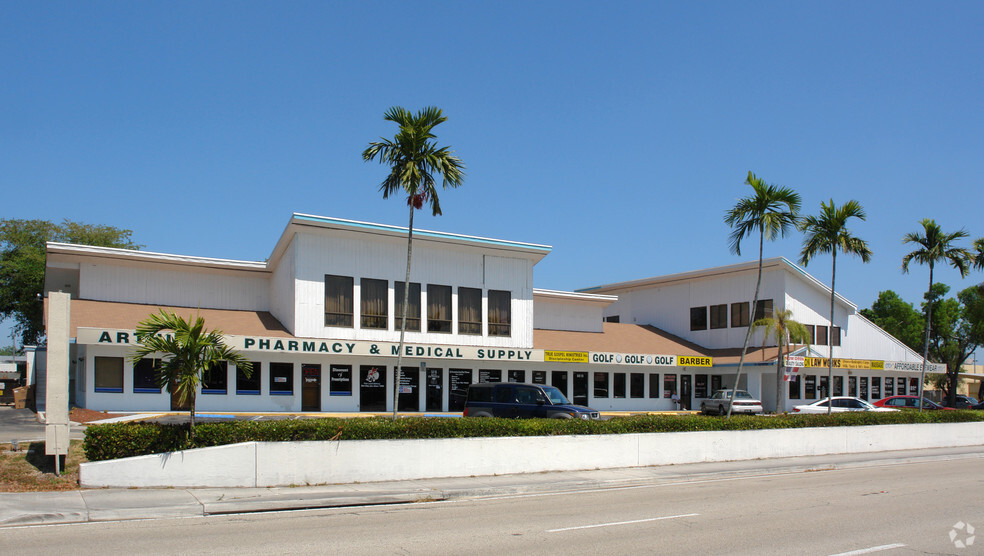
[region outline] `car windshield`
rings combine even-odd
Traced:
[[[542,386],[542,387],[548,398],[553,405],[566,405],[570,404],[570,403],[561,391],[554,387],[550,386]]]
[[[740,390],[736,390],[735,393],[734,398],[739,399],[753,399],[753,397],[746,391]]]
[[[861,406],[866,410],[870,410],[876,408],[872,404],[866,401],[858,399],[857,401],[860,402]]]

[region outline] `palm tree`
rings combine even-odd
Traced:
[[[134,364],[153,354],[162,354],[161,358],[155,361],[155,374],[159,384],[170,393],[178,395],[180,403],[190,405],[190,417],[189,444],[193,443],[195,426],[195,402],[198,385],[202,382],[204,372],[223,361],[233,362],[248,378],[252,371],[252,366],[243,356],[226,345],[221,330],[206,330],[204,318],[197,316],[193,322],[161,309],[158,313],[150,315],[137,325],[136,331],[140,343],[131,359]]]
[[[745,183],[753,188],[753,192],[750,196],[739,199],[735,206],[725,213],[725,223],[734,229],[729,237],[731,252],[740,256],[740,246],[741,240],[758,232],[759,238],[759,257],[757,281],[750,309],[750,322],[754,322],[762,275],[764,240],[772,241],[779,236],[785,236],[786,232],[796,224],[801,203],[800,195],[789,188],[772,184],[767,184],[749,171]],[[750,338],[752,327],[747,328],[732,393],[732,400],[739,381]],[[733,404],[729,404],[728,419],[731,415],[731,408]]]
[[[772,317],[763,318],[755,321],[752,327],[765,329],[765,338],[763,338],[763,349],[769,336],[773,338],[777,344],[776,413],[780,412],[782,393],[783,374],[781,369],[783,365],[783,347],[795,344],[805,344],[809,347],[810,333],[806,326],[799,322],[792,319],[792,311],[784,309],[775,311]]]
[[[903,244],[917,244],[917,249],[905,255],[902,260],[902,272],[908,273],[909,262],[929,265],[929,288],[926,295],[926,318],[923,360],[921,379],[919,383],[919,399],[922,399],[931,327],[932,305],[932,294],[935,266],[937,262],[947,264],[958,270],[963,278],[967,274],[973,258],[967,249],[955,246],[957,240],[968,237],[968,233],[962,229],[952,233],[944,233],[935,221],[927,218],[920,221],[923,231],[906,234],[903,238]],[[947,400],[952,405],[953,399]],[[948,396],[954,396],[954,392]],[[922,411],[922,403],[919,410]]]
[[[869,262],[872,252],[865,241],[852,235],[846,223],[852,216],[865,221],[866,215],[861,205],[856,200],[851,200],[838,208],[831,199],[829,203],[821,202],[821,211],[819,216],[808,215],[800,222],[800,228],[806,235],[803,242],[800,262],[805,266],[819,254],[830,253],[832,257],[830,318],[829,330],[833,331],[835,300],[836,256],[839,251],[846,254],[858,256],[865,263]],[[833,387],[833,342],[829,341],[830,349],[828,360],[828,389]],[[828,415],[831,411],[831,404],[828,402]],[[828,390],[828,397],[832,394]]]
[[[390,165],[390,172],[380,185],[384,199],[402,192],[406,194],[409,213],[407,259],[398,354],[394,377],[393,419],[397,420],[401,367],[406,327],[407,308],[409,304],[409,294],[414,210],[422,207],[425,202],[430,204],[433,216],[442,215],[434,175],[441,175],[443,189],[456,188],[464,182],[464,165],[447,146],[437,147],[432,129],[447,119],[437,107],[426,107],[415,115],[401,107],[392,107],[384,114],[384,120],[395,122],[400,127],[393,140],[382,138],[377,142],[371,142],[362,155],[365,162],[378,158],[380,163]]]
[[[984,270],[984,238],[979,238],[974,241],[973,246],[973,250],[977,252],[975,253],[973,263],[974,267],[980,270]]]

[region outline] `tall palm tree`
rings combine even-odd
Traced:
[[[980,270],[984,270],[984,238],[979,238],[974,241],[973,246],[973,250],[977,252],[975,253],[973,263],[974,267]]]
[[[752,326],[757,329],[761,328],[765,329],[765,338],[763,338],[763,349],[767,340],[770,336],[774,339],[777,345],[776,403],[776,413],[780,412],[782,397],[782,389],[783,375],[782,371],[783,361],[783,347],[795,344],[806,344],[809,348],[810,336],[809,331],[805,325],[792,319],[792,311],[787,309],[774,311],[773,317],[767,317],[756,320]]]
[[[252,366],[243,356],[226,345],[221,330],[206,330],[204,318],[198,316],[192,321],[161,309],[158,313],[150,315],[138,324],[136,330],[140,343],[131,358],[134,365],[147,356],[160,353],[161,358],[156,360],[154,370],[158,383],[170,393],[178,395],[180,404],[189,404],[190,414],[189,444],[194,441],[195,421],[195,404],[197,389],[203,379],[203,373],[223,361],[233,362],[247,378],[252,373]]]
[[[731,252],[740,256],[740,243],[744,238],[753,236],[757,231],[759,238],[759,256],[757,280],[750,310],[750,322],[754,322],[762,275],[764,240],[771,241],[786,234],[797,222],[801,201],[799,194],[787,187],[766,183],[749,171],[745,183],[753,188],[753,193],[746,197],[739,199],[735,206],[726,212],[724,221],[733,229],[729,237]],[[739,381],[752,330],[750,325],[747,329],[732,392],[732,400]],[[731,415],[731,408],[733,404],[729,404],[728,419]]]
[[[409,213],[407,260],[401,319],[398,355],[394,376],[393,420],[397,420],[400,378],[409,296],[414,211],[428,202],[434,216],[442,214],[439,201],[435,175],[441,176],[443,189],[456,188],[464,182],[464,163],[447,147],[437,147],[433,128],[447,120],[437,107],[427,107],[413,114],[401,107],[392,107],[384,114],[384,120],[395,122],[399,128],[394,138],[371,142],[362,154],[364,161],[372,161],[378,158],[379,162],[390,166],[390,172],[380,185],[384,200],[401,192],[406,193]]]
[[[907,233],[903,238],[903,244],[915,244],[918,248],[902,257],[902,273],[908,273],[909,262],[929,265],[929,288],[926,295],[926,318],[923,360],[921,379],[919,383],[919,398],[922,399],[931,328],[932,304],[932,293],[934,277],[934,268],[937,263],[948,264],[959,271],[962,277],[966,276],[973,258],[968,250],[954,245],[957,240],[968,237],[968,233],[963,229],[950,233],[944,233],[935,221],[927,218],[920,221],[922,232]],[[947,400],[952,405],[954,399]],[[919,410],[922,411],[922,403]]]
[[[832,257],[830,324],[828,330],[833,331],[835,300],[836,256],[839,251],[845,254],[859,256],[864,263],[869,262],[872,252],[865,241],[852,235],[847,226],[847,221],[851,218],[866,219],[866,215],[861,205],[856,200],[851,200],[838,208],[831,199],[829,203],[821,202],[821,213],[817,216],[811,215],[803,218],[799,228],[806,234],[802,246],[800,263],[805,266],[815,257],[820,254],[830,253]],[[828,341],[830,348],[828,360],[828,389],[833,387],[833,341]],[[831,404],[828,402],[828,415],[831,411]],[[828,391],[828,397],[832,395]]]

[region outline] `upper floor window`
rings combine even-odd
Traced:
[[[354,282],[352,277],[329,275],[325,275],[325,326],[348,327],[353,327],[353,290]]]
[[[361,278],[361,310],[360,323],[362,328],[377,329],[388,329],[388,282],[385,280]]]
[[[710,328],[715,329],[726,328],[728,323],[727,316],[727,304],[711,305],[710,308]]]
[[[411,282],[409,289],[409,303],[407,307],[407,319],[406,330],[411,331],[420,331],[421,297],[421,288],[420,284]],[[402,326],[402,321],[403,301],[405,289],[405,282],[399,281],[395,283],[395,309],[394,320],[396,329],[400,330]]]
[[[702,307],[692,307],[690,310],[690,328],[692,331],[703,330],[707,330],[707,306]]]
[[[491,336],[511,336],[511,293],[507,291],[489,290],[488,295],[488,313],[489,329],[488,334]]]
[[[748,302],[731,303],[731,327],[745,327],[749,326],[749,310],[750,304]]]
[[[614,315],[612,316],[608,316],[604,317],[603,321],[605,322],[614,323],[619,323],[620,321],[620,316],[618,315]]]
[[[481,289],[462,287],[458,287],[458,333],[463,334],[480,335],[482,332],[482,314],[481,305],[482,293]]]
[[[756,305],[755,316],[755,320],[767,318],[773,318],[773,299],[766,299],[764,300],[758,300]]]
[[[830,329],[830,345],[832,346],[839,347],[841,344],[841,328],[833,325]]]
[[[428,284],[427,289],[427,331],[432,332],[449,333],[452,331],[451,322],[451,286]]]
[[[828,327],[825,325],[816,325],[816,331],[814,341],[814,345],[828,345]]]

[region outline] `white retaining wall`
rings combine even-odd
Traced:
[[[948,424],[886,425],[875,426],[712,432],[669,433],[581,436],[301,442],[255,442],[80,464],[80,484],[85,487],[257,487],[343,483],[627,467],[930,448],[984,445],[984,422]]]

